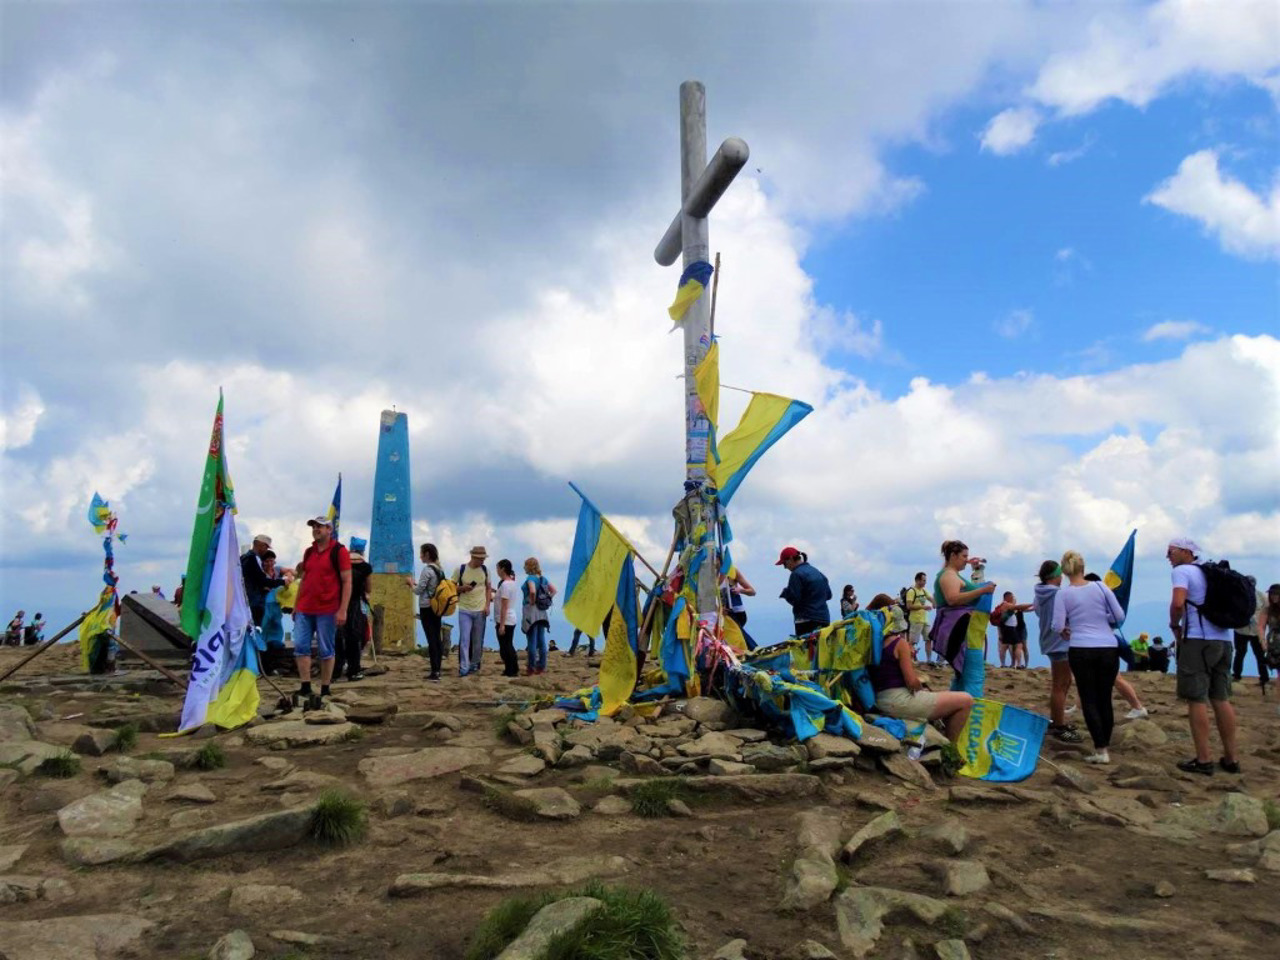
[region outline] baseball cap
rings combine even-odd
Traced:
[[[272,544],[272,540],[270,536],[264,534],[260,534],[253,537],[253,542],[261,542],[270,547]]]
[[[325,526],[332,527],[332,521],[327,517],[323,516],[319,516],[307,521],[308,525],[313,527],[318,526]]]
[[[1169,548],[1176,548],[1185,550],[1192,554],[1193,557],[1199,557],[1201,552],[1199,547],[1194,540],[1188,537],[1175,537],[1169,541]]]
[[[800,555],[800,551],[791,546],[786,546],[781,552],[779,558],[774,565],[781,565],[786,561],[796,558]]]

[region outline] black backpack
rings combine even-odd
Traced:
[[[1220,628],[1237,629],[1247,626],[1256,617],[1257,603],[1255,586],[1244,574],[1231,569],[1228,561],[1222,560],[1215,563],[1206,562],[1195,564],[1203,572],[1206,583],[1206,592],[1203,604],[1195,604],[1188,600],[1188,604],[1196,608],[1201,618]]]
[[[547,582],[544,577],[540,577],[535,586],[535,606],[538,610],[543,611],[547,610],[552,606],[553,598]]]

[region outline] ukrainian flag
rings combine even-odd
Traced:
[[[576,486],[570,484],[582,501],[566,582],[564,613],[569,622],[589,635],[597,635],[608,620],[599,683],[602,702],[600,712],[610,716],[629,700],[636,684],[638,659],[637,648],[638,627],[633,551],[629,543],[604,517]]]
[[[1127,615],[1133,578],[1135,555],[1136,533],[1135,529],[1105,575],[1104,582],[1114,593],[1122,609]]]
[[[958,772],[962,776],[994,782],[1019,782],[1034,773],[1042,744],[1049,722],[1047,717],[991,700],[977,698],[971,712],[968,724],[957,745],[966,763]]]
[[[94,492],[88,511],[88,520],[94,528],[96,533],[101,534],[107,531],[110,518],[110,511],[109,504],[101,498],[99,494]]]
[[[718,445],[719,460],[713,471],[721,504],[727,506],[746,475],[765,452],[794,426],[812,412],[812,406],[803,402],[767,393],[754,393],[738,425]]]
[[[680,279],[676,297],[669,309],[669,315],[675,325],[680,325],[690,306],[700,298],[707,286],[713,272],[713,266],[705,261],[698,261],[685,268]]]
[[[332,537],[335,541],[339,539],[339,528],[342,486],[342,480],[341,473],[339,473],[338,480],[331,504],[327,512],[327,518],[332,522]]]

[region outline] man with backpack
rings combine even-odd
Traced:
[[[1230,700],[1233,620],[1238,619],[1235,577],[1244,582],[1250,615],[1253,610],[1253,592],[1245,579],[1224,564],[1199,563],[1200,549],[1192,539],[1180,536],[1169,543],[1166,555],[1172,568],[1172,593],[1169,622],[1177,648],[1177,697],[1187,702],[1189,723],[1197,755],[1176,765],[1181,771],[1211,776],[1215,771],[1210,749],[1209,706],[1213,709],[1216,726],[1223,745],[1223,755],[1216,764],[1226,773],[1239,774],[1240,770],[1236,749],[1236,716]]]
[[[460,567],[454,579],[458,592],[458,624],[459,676],[464,677],[480,671],[484,636],[493,594],[490,578],[484,561],[487,557],[487,550],[482,546],[476,546],[471,549],[468,562]]]
[[[306,521],[312,529],[313,541],[296,568],[303,574],[295,606],[293,637],[295,660],[302,683],[294,704],[313,711],[323,707],[323,697],[329,695],[336,651],[335,640],[337,629],[345,624],[352,594],[351,560],[346,547],[332,539],[332,520],[322,516]],[[319,646],[321,691],[317,696],[311,689],[311,652],[313,636]]]

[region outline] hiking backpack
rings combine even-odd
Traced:
[[[547,611],[552,605],[553,598],[550,591],[548,582],[540,576],[535,586],[535,607],[541,611]]]
[[[458,600],[457,583],[445,577],[443,569],[437,566],[433,566],[433,570],[437,573],[438,579],[437,586],[429,601],[429,606],[433,613],[442,618],[452,615],[456,611]]]
[[[1219,628],[1238,629],[1247,626],[1256,616],[1257,602],[1255,586],[1244,574],[1231,569],[1228,561],[1222,560],[1215,563],[1208,562],[1195,564],[1203,572],[1206,583],[1205,602],[1197,604],[1187,601],[1189,605],[1195,607],[1202,619],[1207,620]]]

